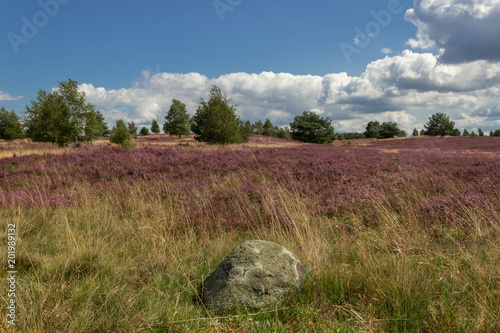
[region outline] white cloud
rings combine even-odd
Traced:
[[[19,100],[23,98],[23,96],[13,96],[11,95],[7,92],[0,91],[0,101],[15,101]]]
[[[162,121],[174,97],[186,103],[189,112],[193,114],[201,98],[207,98],[211,85],[216,84],[238,105],[237,112],[244,119],[254,121],[268,118],[278,126],[287,124],[304,111],[312,110],[326,117],[332,118],[337,130],[350,131],[363,129],[368,120],[395,121],[406,130],[412,129],[415,124],[422,120],[407,112],[414,110],[431,110],[435,108],[457,112],[482,119],[485,128],[489,121],[500,119],[500,110],[497,97],[500,93],[500,65],[481,60],[462,64],[447,64],[439,62],[439,56],[428,53],[416,53],[405,49],[401,54],[391,57],[387,56],[369,64],[360,76],[349,76],[346,72],[320,76],[265,72],[259,74],[234,73],[211,79],[198,73],[178,74],[172,73],[142,74],[141,83],[126,89],[108,90],[88,84],[80,84],[80,89],[86,93],[89,100],[100,108],[108,119],[122,119],[142,125],[150,124],[152,119]]]
[[[410,134],[415,125],[416,117],[403,111],[398,111],[396,112],[385,112],[378,114],[362,114],[354,119],[340,120],[333,123],[335,131],[342,132],[364,132],[366,128],[367,123],[376,119],[381,123],[384,122],[394,122],[398,123],[398,127],[404,130]]]
[[[393,51],[389,48],[383,48],[379,51],[382,53],[387,55],[393,53]]]
[[[406,12],[405,18],[414,24],[418,29],[416,38],[411,39],[406,43],[413,48],[428,48],[434,46],[442,50],[441,60],[452,63],[479,60],[500,61],[500,5],[500,1],[496,0],[414,0],[414,7]]]

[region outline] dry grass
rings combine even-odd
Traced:
[[[434,221],[423,223],[412,215],[409,203],[424,199],[417,184],[398,194],[398,206],[373,197],[365,210],[346,210],[334,215],[310,214],[307,208],[309,199],[265,176],[255,181],[262,187],[262,206],[252,200],[233,208],[246,218],[242,228],[228,228],[192,218],[189,207],[179,196],[160,194],[145,183],[124,184],[122,193],[96,189],[86,183],[79,184],[80,201],[76,207],[41,208],[11,207],[0,210],[0,220],[17,225],[18,292],[17,327],[20,332],[263,332],[325,331],[346,332],[417,332],[498,332],[500,328],[500,225],[472,208],[463,208],[470,221],[469,225],[455,225]],[[224,317],[209,311],[193,302],[198,284],[233,247],[248,239],[267,239],[281,244],[297,254],[307,265],[310,274],[303,291],[292,295],[279,305],[254,311],[240,309]],[[229,175],[224,182],[214,182],[212,189],[233,189],[241,185],[241,179]],[[63,153],[76,148],[58,149],[49,145],[37,144],[37,153]],[[10,145],[8,150],[30,153],[32,143],[25,141]],[[196,194],[207,210],[213,208],[208,188]],[[1,329],[6,330],[6,292],[1,292]],[[0,236],[0,249],[5,250],[6,232]],[[150,144],[144,139],[139,139],[137,145]],[[207,151],[219,149],[215,146],[204,146]],[[278,217],[275,208],[282,208]],[[199,143],[184,139],[192,145]],[[5,255],[1,260],[5,268]]]

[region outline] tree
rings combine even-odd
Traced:
[[[494,131],[494,135],[492,136],[500,137],[500,129],[498,129]]]
[[[85,136],[86,141],[89,142],[98,137],[103,136],[107,134],[109,135],[109,129],[104,117],[100,112],[93,112],[88,114],[87,119],[84,130]],[[94,138],[90,141],[89,138]]]
[[[166,122],[164,123],[163,128],[164,132],[173,135],[178,136],[180,141],[181,136],[190,134],[191,117],[186,110],[186,105],[179,100],[173,99],[169,110],[165,118]]]
[[[311,143],[330,143],[335,139],[334,129],[331,123],[331,119],[327,117],[326,119],[311,111],[304,111],[302,115],[296,116],[290,125],[292,137],[295,140]]]
[[[468,133],[467,129],[464,129],[462,136],[469,136],[469,131]]]
[[[197,135],[194,139],[201,141],[216,144],[223,144],[240,143],[243,141],[239,118],[235,115],[236,106],[231,104],[231,101],[217,86],[213,85],[209,93],[210,97],[208,101],[201,99],[194,118],[194,124],[191,128]]]
[[[452,132],[449,134],[452,136],[461,136],[461,133],[459,129],[455,128],[454,128]]]
[[[371,121],[367,124],[366,129],[366,130],[364,133],[367,139],[368,138],[379,138],[380,136],[381,127],[379,122],[377,121]]]
[[[151,132],[155,134],[159,134],[161,130],[160,129],[158,122],[157,123],[156,119],[153,119],[151,128]]]
[[[244,122],[241,121],[240,126],[241,130],[242,142],[248,142],[253,131],[252,125],[250,121],[248,120],[247,120]]]
[[[78,83],[70,78],[68,81],[60,82],[58,87],[54,92],[50,93],[44,90],[39,90],[37,98],[31,101],[31,105],[26,105],[24,124],[26,128],[26,134],[34,141],[57,143],[60,147],[72,142],[85,141],[90,142],[103,135],[107,127],[104,122],[104,118],[100,112],[96,110],[94,105],[86,101],[85,97],[85,93],[78,91]]]
[[[441,136],[450,135],[453,133],[455,124],[446,114],[442,113],[437,113],[430,116],[428,123],[424,126],[425,130],[425,134],[431,136]]]
[[[345,140],[362,139],[366,138],[366,137],[365,133],[353,132],[346,132],[348,133],[343,133],[344,137]]]
[[[279,128],[279,130],[277,136],[279,138],[290,140],[292,139],[292,136],[290,130],[288,126],[284,127],[286,128]]]
[[[16,113],[12,110],[11,112],[7,111],[4,107],[0,107],[0,139],[9,140],[22,139],[24,136],[21,123]]]
[[[274,131],[273,136],[276,137],[277,137],[280,130],[280,129],[279,127],[275,125],[273,129],[273,133]]]
[[[405,132],[398,128],[397,123],[393,122],[385,122],[380,125],[379,136],[381,138],[392,138],[400,136],[406,136]]]
[[[253,133],[256,134],[262,135],[264,131],[264,126],[261,120],[258,120],[253,126]]]
[[[412,136],[417,137],[415,136],[419,136],[419,132],[415,127],[412,134]]]
[[[481,128],[478,128],[478,136],[483,137],[484,135],[484,133]]]
[[[274,131],[274,126],[270,120],[266,118],[265,122],[263,126],[263,130],[262,135],[271,136],[276,136],[275,129]]]
[[[129,132],[135,140],[136,137],[137,139],[137,133],[138,129],[135,123],[133,121],[128,123],[127,128]]]
[[[123,146],[123,147],[128,149],[133,147],[132,140],[132,136],[124,121],[122,120],[117,120],[116,123],[111,132],[110,138],[110,142]]]
[[[149,131],[146,127],[142,127],[140,131],[140,135],[144,135],[145,136],[149,135]]]

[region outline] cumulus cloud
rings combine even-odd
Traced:
[[[143,72],[139,80],[129,88],[110,90],[87,83],[79,86],[85,92],[89,100],[100,108],[108,119],[134,121],[141,126],[151,124],[152,118],[162,122],[173,98],[179,99],[185,103],[189,112],[193,114],[201,98],[207,98],[211,85],[218,85],[238,105],[237,112],[244,119],[255,121],[268,118],[278,126],[286,125],[304,111],[311,110],[333,120],[335,128],[339,131],[361,131],[369,120],[396,121],[404,130],[411,130],[416,122],[423,121],[410,113],[416,110],[450,110],[457,114],[465,114],[484,124],[500,119],[500,111],[497,97],[500,93],[500,63],[491,63],[485,60],[454,64],[440,62],[439,57],[430,53],[416,53],[407,49],[400,54],[370,62],[360,76],[350,76],[346,73],[335,73],[322,76],[267,72],[257,73],[233,73],[214,78],[209,78],[198,73],[177,74],[173,73],[159,73],[152,75],[148,72]]]
[[[15,101],[19,100],[23,98],[23,96],[13,96],[11,95],[7,92],[0,91],[0,101]]]
[[[411,39],[406,43],[413,48],[427,48],[435,46],[442,50],[442,56],[440,60],[450,63],[456,63],[479,60],[500,61],[500,4],[499,0],[414,0],[414,7],[406,12],[405,18],[416,26],[418,30],[416,38]]]
[[[436,46],[442,52],[438,55],[407,50],[395,56],[388,47],[381,50],[385,57],[368,64],[364,72],[357,76],[351,76],[346,73],[333,73],[322,76],[267,72],[257,73],[232,73],[212,79],[198,73],[178,74],[147,70],[142,72],[139,79],[129,88],[109,90],[88,83],[80,85],[80,89],[86,93],[90,101],[102,110],[107,119],[133,121],[141,125],[150,124],[153,118],[162,122],[173,98],[179,99],[185,103],[189,112],[193,114],[201,98],[207,98],[211,85],[217,85],[238,105],[237,112],[242,118],[254,121],[268,118],[275,124],[281,126],[287,124],[304,111],[310,110],[333,119],[335,128],[340,131],[353,131],[362,130],[368,121],[376,119],[380,121],[394,121],[407,130],[425,120],[432,110],[449,111],[458,117],[457,124],[486,127],[500,121],[500,107],[498,103],[500,92],[500,30],[500,2],[496,0],[414,0],[414,8],[408,10],[405,17],[419,28],[416,37],[407,42],[413,48],[428,48]],[[17,98],[0,92],[0,99]],[[425,110],[427,114],[417,119],[414,114]]]

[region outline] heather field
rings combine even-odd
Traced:
[[[314,145],[254,135],[248,144],[229,146],[208,146],[187,138],[158,135],[136,139],[134,149],[127,150],[100,139],[94,144],[63,148],[26,141],[0,142],[0,221],[17,225],[17,299],[16,326],[19,332],[288,332],[301,331],[364,332],[500,332],[500,137],[423,137],[381,140],[335,141],[333,145]],[[282,303],[259,309],[236,309],[230,314],[215,314],[194,302],[197,286],[233,247],[250,238],[274,241],[295,252],[306,264],[309,274],[303,290],[289,294]],[[7,291],[1,293],[2,330],[6,328]],[[2,232],[0,246],[7,254],[7,232]],[[7,256],[2,256],[2,265],[7,267]],[[0,277],[5,281],[7,275],[3,269]]]

